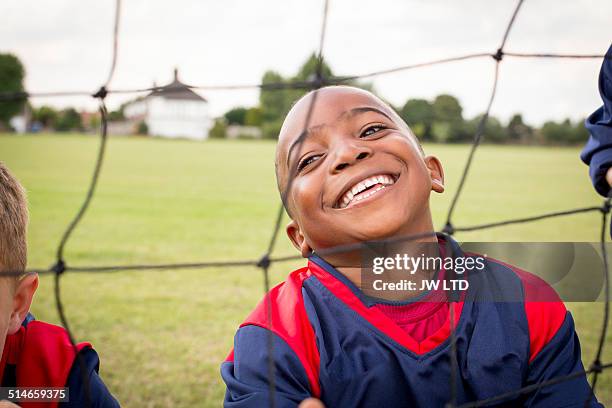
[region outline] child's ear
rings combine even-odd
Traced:
[[[18,281],[13,300],[13,309],[9,321],[8,334],[13,334],[17,332],[28,313],[35,293],[39,283],[39,279],[37,274],[30,274],[25,276]]]
[[[306,240],[299,227],[297,223],[292,219],[291,222],[287,225],[286,230],[288,236],[295,248],[298,249],[303,257],[306,258],[312,253],[312,248],[307,244]]]
[[[432,184],[432,190],[438,193],[444,192],[444,174],[442,166],[439,160],[434,156],[426,156],[424,159],[426,166],[428,169],[430,177]]]

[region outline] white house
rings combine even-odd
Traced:
[[[190,89],[178,79],[178,70],[174,69],[174,81],[166,86],[157,88],[145,97],[134,101],[125,106],[124,115],[130,122],[144,122],[147,127],[147,134],[169,138],[185,138],[199,140],[206,139],[213,122],[208,112],[208,104],[207,100]]]

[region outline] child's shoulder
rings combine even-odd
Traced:
[[[570,324],[567,320],[567,309],[553,288],[543,279],[532,273],[515,266],[493,258],[487,258],[488,271],[493,274],[498,284],[512,286],[516,285],[519,289],[519,299],[505,293],[504,301],[516,302],[524,307],[524,313],[529,332],[530,346],[530,361],[536,357],[542,348],[550,342],[564,324]],[[511,292],[506,287],[502,287],[502,291]]]
[[[518,288],[520,292],[520,300],[526,303],[537,302],[542,302],[563,305],[561,299],[552,287],[546,281],[535,274],[516,266],[491,257],[487,257],[487,269],[499,285],[505,285],[501,287],[507,291],[514,288]]]
[[[24,321],[21,328],[14,334],[8,336],[0,365],[0,376],[7,373],[7,369],[12,366],[12,376],[9,382],[19,387],[68,387],[70,391],[70,397],[69,406],[82,406],[87,400],[87,392],[94,403],[99,407],[119,407],[118,403],[112,396],[98,375],[98,371],[100,362],[97,354],[90,343],[80,343],[73,347],[68,332],[62,327],[36,320],[30,314]]]
[[[290,328],[295,325],[299,317],[306,317],[306,313],[303,302],[302,289],[303,282],[312,275],[308,267],[303,267],[292,272],[287,276],[286,280],[273,287],[263,298],[240,326],[253,325],[269,328],[268,315],[268,310],[271,309],[272,313],[272,325],[273,331],[282,331],[291,330]]]
[[[66,355],[71,357],[74,353],[74,347],[71,342],[69,335],[65,328],[59,326],[30,318],[25,319],[23,326],[24,333],[23,336],[23,343],[24,347],[29,347],[53,353],[56,357]],[[80,343],[75,346],[79,351],[87,347],[91,347],[91,343]]]
[[[13,356],[9,356],[19,369],[19,373],[28,373],[28,381],[38,381],[45,386],[49,381],[59,384],[56,386],[63,386],[75,360],[75,349],[66,330],[62,327],[36,320],[29,316],[24,322],[19,331],[13,335],[7,337],[7,345],[9,345],[9,352]],[[90,343],[81,343],[75,346],[78,352],[91,347]]]

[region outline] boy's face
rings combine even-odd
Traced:
[[[407,126],[388,106],[368,92],[348,87],[330,87],[316,91],[316,100],[312,111],[308,133],[301,144],[298,140],[305,124],[313,93],[300,100],[288,114],[280,133],[277,152],[279,186],[285,191],[290,174],[295,175],[285,202],[293,220],[286,229],[294,244],[307,256],[308,251],[346,244],[433,231],[428,201],[431,190],[442,191],[443,175],[439,161],[433,157],[424,157],[419,145]]]

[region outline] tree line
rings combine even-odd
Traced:
[[[456,97],[442,93],[431,100],[417,98],[408,100],[401,106],[392,106],[403,120],[408,124],[417,137],[424,142],[451,143],[464,143],[472,141],[482,118],[482,114],[472,118],[464,117],[462,105]],[[526,124],[520,114],[516,114],[506,123],[493,116],[489,116],[483,131],[484,140],[491,143],[535,144],[575,144],[584,143],[588,136],[582,120],[572,122],[569,118],[560,122],[548,121],[539,128]],[[259,127],[264,138],[277,138],[284,118],[292,105],[305,91],[288,89],[278,90],[264,90],[260,91],[259,104],[253,107],[236,107],[231,109],[215,121],[215,125],[210,136],[220,138],[225,137],[225,130],[228,125],[249,126]],[[262,78],[262,84],[304,81],[313,78],[316,69],[317,59],[315,55],[311,55],[294,76],[284,77],[279,72],[267,71]],[[333,77],[333,72],[327,64],[323,63],[323,74],[327,77]],[[373,91],[371,84],[353,82],[349,84]]]
[[[461,143],[470,142],[476,133],[482,115],[471,118],[466,118],[459,100],[452,95],[441,94],[431,100],[423,99],[409,99],[402,105],[393,107],[421,141],[427,142],[448,143]],[[224,138],[229,125],[258,127],[263,138],[272,139],[277,138],[284,118],[292,105],[306,91],[293,89],[260,90],[258,105],[251,107],[236,107],[228,111],[221,117],[216,119],[210,133],[212,138]],[[491,143],[547,144],[575,144],[582,143],[589,137],[582,121],[573,122],[567,118],[561,122],[549,121],[538,128],[526,124],[520,114],[516,114],[506,123],[490,115],[483,130],[484,140]],[[55,131],[81,131],[95,129],[99,126],[99,115],[93,114],[84,116],[73,108],[58,110],[50,106],[35,107],[27,105],[32,121],[40,129]],[[17,57],[11,54],[0,54],[0,92],[18,92],[24,90],[25,69]],[[313,53],[302,65],[295,75],[286,77],[275,71],[269,70],[264,73],[261,80],[261,84],[282,83],[310,80],[314,78],[318,61]],[[0,130],[10,130],[10,119],[24,111],[26,100],[0,101]],[[330,65],[323,62],[322,73],[324,77],[335,77]],[[123,106],[110,114],[110,120],[123,120]],[[353,81],[346,83],[373,91],[372,84]]]
[[[87,115],[83,115],[74,108],[57,109],[51,106],[44,105],[39,107],[34,107],[25,99],[18,100],[0,100],[0,131],[12,130],[10,122],[13,117],[25,113],[29,116],[29,120],[34,126],[34,130],[43,130],[63,132],[70,131],[82,131],[99,128],[100,118],[97,112]],[[0,92],[20,92],[24,91],[25,68],[21,62],[15,55],[8,53],[0,53]],[[111,120],[123,119],[122,112],[123,105],[119,110],[110,113]]]

